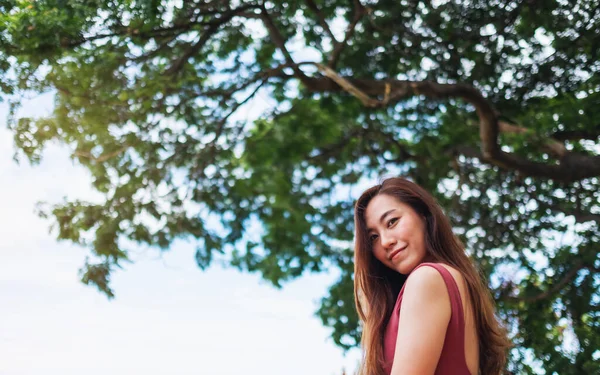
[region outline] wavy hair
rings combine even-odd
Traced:
[[[424,218],[426,251],[432,261],[446,264],[460,271],[465,279],[474,314],[475,322],[479,340],[479,373],[493,375],[501,373],[506,363],[508,349],[511,345],[507,337],[506,330],[500,325],[495,316],[495,306],[488,287],[466,253],[463,245],[453,232],[450,222],[433,196],[420,186],[404,178],[388,178],[380,184],[367,189],[359,198],[355,205],[355,266],[354,291],[356,307],[363,326],[361,344],[363,351],[363,359],[360,375],[384,375],[383,358],[383,334],[391,315],[397,296],[407,277],[390,269],[377,260],[373,254],[368,236],[365,218],[365,209],[373,197],[383,194],[393,197],[408,205]]]

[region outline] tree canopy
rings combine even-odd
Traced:
[[[489,281],[502,318],[514,343],[509,368],[517,373],[579,374],[600,372],[600,138],[600,8],[596,0],[540,0],[436,0],[163,1],[155,0],[0,0],[0,89],[12,107],[10,122],[18,159],[38,163],[48,142],[57,142],[71,151],[73,160],[88,169],[101,201],[67,200],[40,211],[55,224],[57,238],[88,247],[92,258],[82,269],[82,281],[113,297],[109,274],[128,259],[128,249],[141,245],[167,249],[176,238],[192,238],[197,246],[196,261],[202,269],[217,261],[250,272],[257,272],[277,286],[305,273],[338,269],[341,276],[324,297],[318,312],[337,344],[346,348],[357,345],[360,331],[352,297],[352,261],[353,201],[361,188],[382,176],[405,175],[435,193],[475,262]],[[22,96],[30,93],[55,92],[53,115],[43,118],[15,117]]]

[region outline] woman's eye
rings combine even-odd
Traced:
[[[369,236],[370,242],[374,242],[378,237],[377,235],[371,235],[370,238]]]
[[[388,227],[392,226],[394,224],[398,221],[398,218],[393,218],[389,220],[388,223]]]

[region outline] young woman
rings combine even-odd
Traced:
[[[498,323],[494,314],[494,306],[489,290],[465,252],[462,244],[452,231],[450,223],[433,197],[421,187],[403,178],[390,178],[364,192],[355,205],[355,299],[358,312],[363,324],[362,342],[364,357],[361,373],[367,375],[422,375],[426,374],[479,375],[496,375],[502,372],[510,345],[505,331]]]

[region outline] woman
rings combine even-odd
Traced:
[[[493,375],[501,373],[506,361],[507,350],[510,345],[504,329],[500,327],[494,316],[494,305],[487,287],[464,251],[464,247],[452,231],[450,223],[433,197],[421,187],[403,178],[390,178],[364,192],[355,205],[355,302],[363,324],[362,345],[365,353],[361,373],[368,375],[391,374],[395,375],[414,374]]]

